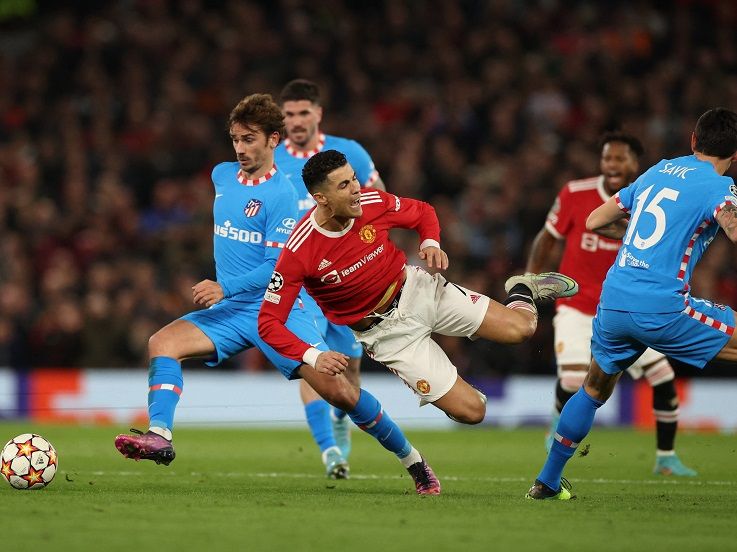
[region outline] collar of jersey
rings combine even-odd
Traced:
[[[326,230],[320,226],[318,224],[315,219],[315,210],[313,210],[309,216],[312,224],[316,231],[328,237],[334,238],[338,238],[343,236],[347,234],[352,227],[356,219],[351,219],[347,227],[342,230],[337,232]]]
[[[294,157],[303,159],[311,157],[322,150],[325,144],[326,136],[320,132],[317,146],[313,149],[308,151],[301,151],[296,149],[291,145],[291,141],[287,138],[284,142],[285,149],[290,155]]]
[[[263,176],[257,179],[246,179],[243,174],[241,169],[238,170],[236,177],[238,181],[242,184],[246,186],[255,186],[263,183],[267,181],[276,173],[277,169],[276,165],[273,165],[271,170]]]

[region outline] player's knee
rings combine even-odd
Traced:
[[[473,388],[473,392],[469,395],[464,396],[462,403],[454,407],[452,412],[447,413],[450,418],[457,422],[472,425],[477,424],[483,421],[486,415],[486,405],[487,403],[485,395]]]
[[[149,357],[152,358],[158,356],[171,356],[169,348],[169,340],[167,339],[166,332],[162,329],[151,335],[148,341],[148,347]]]
[[[484,420],[486,413],[486,404],[480,404],[478,405],[474,405],[469,408],[468,417],[465,423],[473,425],[480,423]]]

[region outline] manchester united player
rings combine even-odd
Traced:
[[[572,297],[559,299],[556,305],[557,311],[554,319],[555,345],[558,374],[554,415],[546,441],[546,449],[550,449],[562,408],[583,383],[591,357],[592,318],[595,313],[606,272],[613,263],[622,242],[586,230],[585,222],[590,213],[635,179],[638,172],[638,159],[644,151],[638,138],[622,133],[607,133],[600,140],[600,176],[568,182],[559,193],[543,227],[535,238],[529,257],[526,270],[534,273],[551,267],[557,243],[565,242],[559,270],[573,276],[580,284],[580,292]],[[674,383],[674,372],[665,356],[649,348],[627,371],[635,380],[644,375],[653,390],[653,406],[657,430],[657,445],[655,473],[666,475],[695,476],[696,472],[682,464],[674,450],[678,416],[678,399]]]
[[[458,422],[474,424],[484,419],[486,408],[485,397],[456,374],[456,368],[430,336],[432,332],[448,335],[490,339],[504,343],[519,343],[533,335],[537,324],[536,300],[548,300],[575,294],[578,286],[572,279],[556,273],[512,277],[506,284],[510,293],[504,305],[450,282],[439,274],[432,275],[418,267],[406,266],[406,257],[389,239],[388,230],[395,227],[416,229],[421,239],[419,256],[432,268],[446,269],[449,258],[439,247],[440,227],[434,210],[429,204],[375,190],[362,191],[352,168],[343,154],[334,150],[327,150],[313,156],[303,168],[303,180],[318,204],[298,225],[282,251],[259,315],[259,332],[263,339],[284,356],[307,363],[319,373],[334,374],[345,370],[348,357],[331,352],[321,352],[292,333],[285,325],[291,304],[303,285],[333,323],[349,325],[368,354],[397,374],[420,398],[421,404],[432,403]],[[362,400],[356,388],[356,402]]]

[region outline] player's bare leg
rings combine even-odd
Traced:
[[[578,292],[578,284],[571,278],[556,272],[537,274],[528,274],[509,278],[505,284],[505,289],[509,295],[503,304],[490,300],[488,308],[483,320],[474,336],[507,344],[513,344],[520,343],[530,338],[537,329],[537,313],[536,302],[549,302],[561,297],[566,297],[574,295]]]
[[[474,338],[478,337],[505,344],[514,344],[524,342],[533,335],[537,327],[537,312],[533,304],[526,308],[512,308],[490,299],[484,319],[474,335]]]
[[[438,400],[432,402],[433,405],[442,410],[452,419],[460,423],[471,424],[478,424],[485,418],[487,400],[485,395],[469,384],[459,376],[450,390]]]
[[[158,464],[168,465],[176,457],[172,443],[172,432],[174,412],[182,391],[181,360],[193,357],[205,357],[213,355],[215,351],[214,343],[196,326],[185,320],[178,319],[156,332],[149,340],[149,356],[150,360],[149,381],[149,407],[150,427],[146,433],[132,429],[133,435],[125,434],[118,435],[115,440],[115,446],[125,457],[137,460],[144,459],[152,460]]]

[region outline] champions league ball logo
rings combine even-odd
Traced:
[[[283,277],[280,273],[275,271],[272,275],[268,287],[268,291],[273,292],[277,292],[282,289],[283,285]]]

